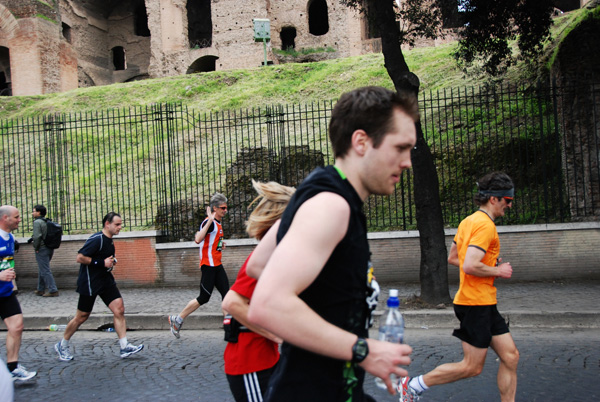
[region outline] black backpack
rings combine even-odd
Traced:
[[[45,246],[51,249],[55,249],[59,248],[61,243],[63,231],[61,225],[56,223],[52,221],[48,218],[45,219],[47,226],[47,232],[45,238],[43,239]]]

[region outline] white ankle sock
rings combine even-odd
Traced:
[[[182,324],[184,320],[180,315],[177,315],[175,319],[175,320],[178,324]]]
[[[409,382],[409,386],[414,389],[417,393],[421,393],[429,388],[424,382],[423,378],[423,374],[419,376],[414,378]]]
[[[61,347],[63,347],[64,348],[69,346],[69,340],[65,340],[64,337],[61,341]]]
[[[128,342],[127,337],[126,337],[119,339],[119,341],[121,349],[123,349],[127,346]]]

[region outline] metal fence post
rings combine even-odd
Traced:
[[[170,219],[172,212],[171,207],[169,207],[169,197],[167,193],[167,172],[170,167],[168,163],[169,154],[165,148],[165,134],[164,125],[165,119],[164,104],[155,104],[153,107],[153,125],[155,136],[154,148],[155,156],[155,162],[157,178],[157,186],[156,191],[159,211],[165,220],[162,225],[166,233],[162,233],[163,236],[170,236]]]
[[[70,225],[67,220],[67,212],[69,209],[69,201],[65,195],[66,193],[64,179],[65,175],[64,168],[69,163],[65,159],[66,151],[62,148],[65,143],[63,136],[64,130],[64,122],[60,115],[50,115],[44,117],[44,134],[46,147],[44,147],[46,166],[48,174],[47,199],[47,206],[50,217],[55,221],[61,223],[64,227],[64,231],[68,233]],[[36,204],[41,201],[35,200]]]

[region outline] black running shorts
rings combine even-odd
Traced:
[[[91,313],[97,296],[100,296],[106,306],[108,306],[114,300],[122,297],[119,290],[115,283],[113,285],[105,289],[97,295],[92,296],[82,295],[79,296],[78,309],[83,312]]]
[[[498,311],[496,305],[480,306],[467,306],[454,304],[455,315],[460,322],[460,328],[454,330],[453,335],[465,342],[477,348],[489,348],[493,336],[509,333],[509,328],[504,319]]]
[[[0,297],[0,318],[3,320],[10,317],[15,315],[22,314],[21,306],[15,294],[13,292],[10,296],[4,297]]]

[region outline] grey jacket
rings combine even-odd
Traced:
[[[42,247],[46,247],[43,240],[46,236],[47,232],[47,225],[45,220],[42,216],[34,220],[33,227],[33,246],[35,251],[37,251]]]

